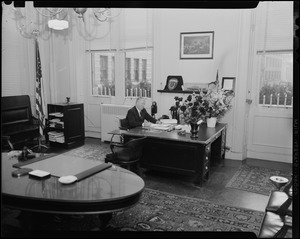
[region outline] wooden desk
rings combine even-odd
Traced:
[[[140,162],[141,167],[163,171],[187,175],[193,175],[195,184],[201,187],[203,182],[209,178],[210,169],[211,165],[220,164],[225,155],[226,128],[226,124],[217,123],[216,128],[208,128],[206,124],[202,124],[199,128],[198,139],[191,139],[189,132],[185,135],[178,135],[176,129],[170,132],[140,128],[134,128],[127,131],[121,130],[116,130],[110,133],[115,134],[122,134],[126,140],[133,138],[144,137],[146,136],[148,140],[143,152],[143,156]]]
[[[7,206],[27,211],[66,214],[105,214],[132,206],[139,201],[145,185],[143,179],[128,170],[118,167],[112,167],[74,183],[66,185],[59,182],[57,177],[52,176],[44,179],[37,179],[27,176],[13,177],[11,172],[17,169],[11,166],[19,161],[15,158],[10,158],[9,153],[2,153],[2,203]]]

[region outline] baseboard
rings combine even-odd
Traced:
[[[265,160],[270,161],[272,161],[284,163],[292,163],[292,157],[291,155],[281,154],[273,154],[268,152],[266,153],[258,152],[248,151],[247,154],[247,158],[252,158]]]
[[[88,137],[100,139],[101,137],[100,138],[100,133],[98,132],[85,131],[85,137]]]
[[[230,152],[226,152],[225,154],[225,158],[227,159],[238,160],[242,161],[244,159],[243,157],[243,153]]]

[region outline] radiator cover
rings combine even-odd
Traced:
[[[100,114],[101,120],[101,140],[102,142],[106,141],[110,141],[112,135],[108,133],[116,129],[118,129],[119,125],[118,117],[121,118],[125,118],[128,110],[133,106],[125,105],[105,104],[101,104],[101,110]]]

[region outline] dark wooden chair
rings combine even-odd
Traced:
[[[22,144],[23,145],[28,141],[39,137],[39,129],[38,120],[32,115],[30,99],[28,95],[20,95],[18,96],[6,96],[1,98],[1,121],[2,131],[2,149],[9,147],[10,149],[14,149],[16,145]]]
[[[144,145],[146,141],[146,137],[136,139],[132,139],[127,142],[124,143],[114,142],[113,139],[115,135],[113,135],[111,139],[110,146],[112,153],[107,154],[105,159],[105,163],[109,163],[108,162],[119,165],[122,167],[126,168],[136,173],[141,176],[142,174],[139,165],[139,160],[141,159],[143,150],[143,145]],[[135,165],[135,169],[133,168]]]
[[[119,129],[122,130],[128,130],[129,129],[128,124],[128,122],[126,118],[121,118],[117,117],[117,118],[119,122]]]

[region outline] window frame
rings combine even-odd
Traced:
[[[291,99],[291,104],[286,104],[286,102],[289,103],[290,101],[285,96],[284,103],[284,104],[278,104],[281,100],[281,94],[276,96],[270,95],[266,97],[270,97],[266,101],[265,96],[261,101],[261,91],[264,86],[263,82],[265,79],[266,70],[268,70],[266,64],[266,57],[271,54],[291,54],[292,62],[293,60],[294,62],[293,51],[291,50],[272,50],[267,51],[257,51],[258,62],[259,76],[259,85],[257,102],[259,107],[278,108],[293,108],[293,93],[292,94]],[[280,86],[280,82],[276,84],[271,85],[271,88],[273,85],[277,86]],[[292,82],[292,92],[293,92],[293,79],[292,79],[291,84]],[[288,81],[284,82],[280,81],[287,84],[291,81]],[[293,68],[291,72],[292,77],[293,78]],[[272,98],[272,102],[276,101],[274,102],[276,103],[271,103]],[[293,66],[293,62],[292,63],[291,65]]]
[[[150,92],[142,93],[142,97],[144,97],[148,99],[152,99],[153,93],[153,68],[153,59],[154,51],[153,47],[140,47],[136,48],[128,48],[123,50],[122,52],[124,53],[123,57],[125,63],[127,57],[126,54],[127,52],[142,51],[142,50],[146,51],[150,51],[151,55],[150,63],[151,67],[150,71],[151,77],[151,83]],[[125,87],[124,95],[125,99],[128,98],[136,98],[140,96],[138,95],[134,95],[135,93],[129,95],[129,92],[126,92],[126,82],[124,79],[124,83],[123,83]],[[143,61],[140,59],[138,59],[139,63],[139,67],[138,72],[139,70],[138,76],[141,77],[141,83],[143,80],[143,72],[142,65],[141,65]],[[132,80],[135,82],[139,82],[139,80],[136,81],[136,76],[134,71]],[[134,62],[136,58],[132,57],[134,58],[129,58],[133,60],[133,67],[134,67],[133,71],[137,70],[135,68]],[[126,71],[126,63],[123,64],[125,64],[124,69],[125,69],[124,72]],[[147,71],[147,65],[146,67],[146,73]],[[146,75],[146,81],[147,79],[147,73]]]
[[[116,92],[115,88],[116,80],[115,82],[116,73],[115,75],[116,65],[116,50],[108,49],[105,49],[101,50],[96,50],[90,51],[91,67],[91,96],[94,97],[103,97],[108,98],[115,97]],[[97,52],[99,55],[101,60],[101,53],[106,53],[110,54],[114,64],[112,65],[111,74],[114,84],[113,89],[114,87],[114,92],[110,94],[95,94],[94,91],[95,86],[96,70],[96,65],[95,60]],[[101,66],[100,64],[99,71],[100,77],[101,75]],[[107,68],[107,76],[109,79],[109,71]],[[112,90],[108,90],[108,92],[112,92]],[[108,64],[107,67],[108,69]]]

